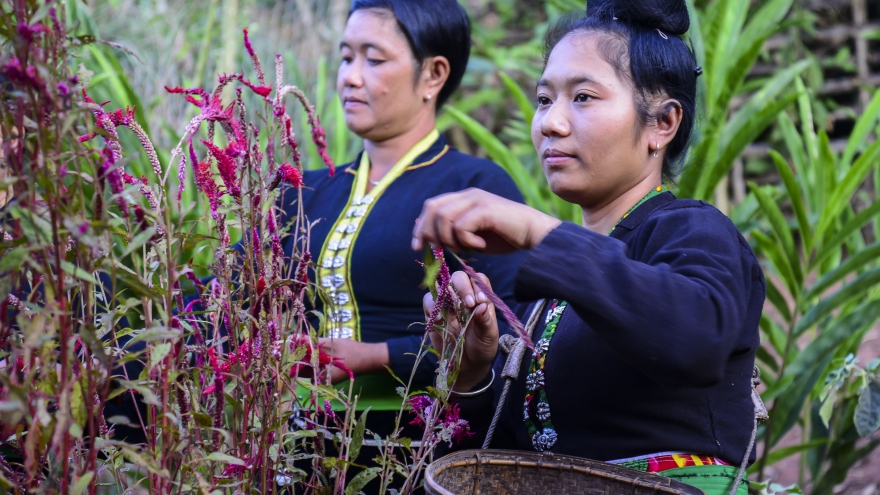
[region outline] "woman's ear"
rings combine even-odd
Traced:
[[[681,104],[676,100],[672,99],[668,99],[659,104],[655,113],[656,117],[656,122],[648,130],[648,138],[649,148],[653,151],[658,151],[665,148],[674,138],[682,121],[683,111]]]
[[[450,74],[450,65],[448,59],[442,56],[429,57],[423,64],[422,77],[424,84],[423,90],[424,92],[423,99],[426,101],[435,101],[438,95],[444,86]]]

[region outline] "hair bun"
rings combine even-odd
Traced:
[[[677,35],[683,35],[689,30],[690,18],[685,0],[588,0],[587,11],[587,16],[611,19],[616,18],[618,21],[633,25],[638,25],[650,29],[658,29],[666,33]]]

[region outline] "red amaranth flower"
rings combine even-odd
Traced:
[[[515,331],[531,350],[535,350],[531,338],[527,335],[523,326],[516,315],[491,289],[477,274],[470,266],[461,261],[461,264],[478,289],[484,293],[497,310],[499,310],[512,329]]]
[[[34,66],[22,66],[21,62],[16,56],[6,62],[0,71],[5,77],[13,83],[33,88],[46,95],[46,87],[45,83],[38,73]]]
[[[128,217],[128,206],[126,201],[122,194],[124,190],[124,185],[121,173],[120,168],[116,166],[115,153],[111,148],[105,147],[102,153],[103,163],[101,167],[100,174],[105,178],[110,186],[112,193],[117,196],[116,201],[123,215]]]
[[[331,356],[323,351],[320,345],[315,345],[310,342],[306,336],[299,339],[293,339],[290,344],[290,350],[292,351],[301,346],[304,346],[306,351],[301,363],[296,364],[291,368],[290,375],[292,377],[299,373],[304,368],[311,368],[310,364],[313,354],[313,349],[318,350],[318,365],[319,371],[324,370],[329,366],[333,366],[347,373],[347,374],[352,381],[354,377],[353,371],[348,367],[338,358]]]
[[[282,183],[286,183],[291,185],[296,188],[300,188],[304,185],[301,171],[296,167],[288,163],[284,163],[279,168],[274,179],[270,186],[270,190],[274,190],[276,188]]]
[[[228,193],[235,198],[240,199],[241,193],[236,172],[237,168],[234,158],[228,155],[225,150],[219,148],[206,140],[202,140],[203,144],[207,147],[210,153],[214,156],[217,161],[218,170]]]
[[[429,418],[432,412],[434,401],[429,395],[417,395],[409,398],[407,402],[410,409],[410,412],[414,414],[414,419],[409,424],[424,428],[426,425],[426,419]]]
[[[248,28],[243,29],[244,44],[247,51],[251,59],[259,81],[262,86],[266,85],[264,72],[258,56],[257,55],[249,39]]]
[[[30,26],[24,22],[20,22],[17,27],[19,35],[28,43],[32,43],[39,34],[46,33],[51,33],[51,31],[45,26],[40,23],[36,23]]]
[[[449,310],[453,308],[452,300],[449,293],[449,288],[451,277],[449,269],[442,249],[433,250],[433,255],[440,265],[436,278],[437,297],[431,313],[426,323],[426,330],[429,331],[433,329],[434,325],[438,320],[442,310]]]
[[[189,146],[190,157],[193,169],[194,180],[196,185],[208,198],[211,209],[212,217],[217,217],[217,208],[219,204],[220,193],[213,177],[211,166],[209,161],[199,162],[195,154],[191,140]]]
[[[330,171],[330,176],[335,175],[335,164],[329,156],[327,152],[328,144],[327,146],[325,131],[321,125],[320,120],[313,108],[308,108],[308,122],[310,126],[313,140],[322,159]]]

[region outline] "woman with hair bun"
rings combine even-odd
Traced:
[[[522,251],[526,255],[515,274],[515,296],[525,302],[517,311],[522,321],[536,321],[532,335],[534,351],[527,351],[494,426],[490,447],[551,452],[607,461],[660,474],[697,486],[709,494],[748,492],[738,481],[741,467],[755,460],[752,450],[756,405],[752,397],[753,368],[765,288],[762,270],[749,246],[730,220],[706,202],[678,199],[666,189],[685,155],[695,122],[698,68],[693,52],[681,37],[690,27],[685,0],[590,0],[587,15],[566,19],[546,33],[545,68],[536,89],[537,110],[532,125],[533,140],[552,192],[583,209],[583,227],[566,223],[519,204],[476,190],[444,195],[427,201],[414,232],[413,249],[429,245],[491,253]],[[502,393],[502,359],[497,358],[499,335],[495,311],[484,292],[462,271],[453,275],[454,288],[475,315],[468,329],[461,372],[453,389],[464,395],[458,403],[477,431],[488,432],[492,407]],[[425,311],[434,306],[430,295],[425,295]]]

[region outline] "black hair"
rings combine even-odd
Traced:
[[[428,58],[434,56],[443,56],[449,61],[450,69],[449,77],[437,97],[437,107],[440,108],[458,88],[466,69],[471,49],[470,22],[466,12],[457,0],[353,0],[348,16],[361,9],[382,9],[390,11],[395,17],[399,27],[407,39],[415,59],[419,67]]]
[[[596,32],[603,35],[598,44],[600,54],[613,67],[621,78],[629,81],[634,89],[636,103],[640,126],[662,117],[670,110],[667,106],[652,114],[651,101],[657,97],[664,97],[678,101],[682,109],[682,118],[678,131],[669,145],[663,161],[662,173],[665,180],[672,181],[677,175],[690,143],[696,117],[696,95],[697,77],[702,71],[696,64],[693,49],[681,38],[691,25],[685,0],[589,0],[586,15],[566,16],[547,32],[544,42],[544,66],[553,48],[568,34],[579,31]]]

